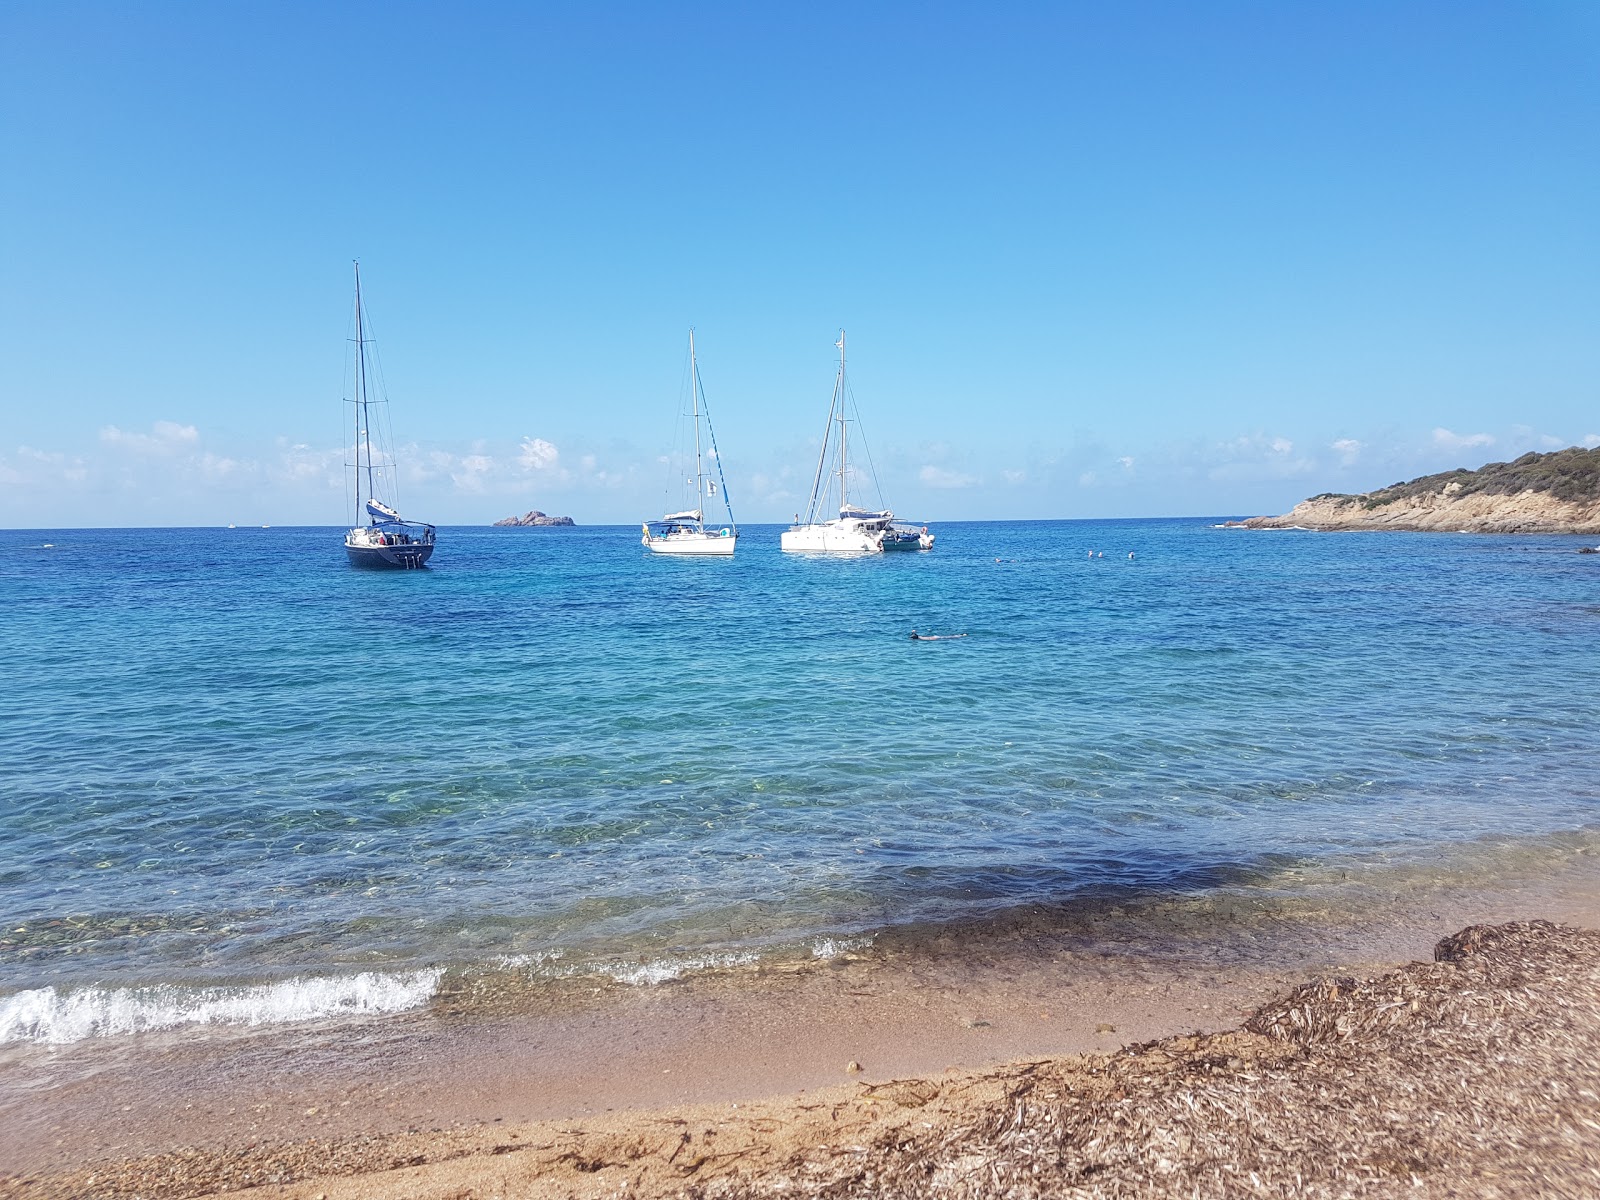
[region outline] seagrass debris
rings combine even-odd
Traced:
[[[1020,1074],[998,1102],[909,1137],[898,1131],[855,1154],[805,1155],[760,1179],[729,1177],[685,1189],[685,1195],[709,1199],[790,1194],[823,1197],[1093,1197],[1600,1196],[1600,934],[1537,921],[1468,929],[1437,944],[1434,963],[1409,965],[1375,980],[1318,979],[1259,1009],[1240,1032],[1150,1042],[1105,1058],[1035,1064]]]
[[[1437,944],[1434,958],[1371,979],[1321,978],[1261,1007],[1239,1030],[1132,1045],[1115,1054],[1068,1057],[943,1078],[858,1085],[808,1099],[578,1125],[487,1129],[254,1146],[230,1152],[183,1151],[11,1186],[17,1196],[185,1198],[256,1186],[260,1197],[564,1197],[884,1197],[1600,1197],[1600,933],[1535,921],[1466,930]]]

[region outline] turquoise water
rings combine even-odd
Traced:
[[[1600,818],[1593,731],[1600,726],[1600,561],[1568,538],[1248,532],[1177,520],[943,524],[935,552],[833,560],[779,554],[776,528],[749,528],[730,562],[650,557],[631,528],[445,529],[430,571],[368,574],[347,567],[335,529],[0,532],[6,698],[0,725],[0,1040],[63,1040],[196,1018],[282,1020],[419,1003],[447,972],[486,967],[604,971],[631,982],[774,951],[820,954],[883,929],[1111,895],[1192,895],[1240,885],[1292,890],[1296,870],[1372,860],[1424,869],[1454,845],[1594,828]],[[911,628],[967,638],[913,643]]]

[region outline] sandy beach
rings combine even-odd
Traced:
[[[974,954],[973,928],[882,935],[870,950],[804,969],[704,975],[657,987],[543,997],[537,1011],[487,1012],[444,998],[425,1014],[286,1035],[205,1030],[10,1055],[0,1143],[0,1188],[6,1196],[177,1198],[234,1192],[283,1197],[852,1194],[996,1194],[980,1177],[1021,1096],[1046,1088],[1068,1115],[1115,1094],[1170,1098],[1201,1074],[1253,1095],[1258,1083],[1292,1090],[1311,1079],[1303,1031],[1274,1017],[1297,986],[1315,978],[1390,979],[1359,994],[1412,988],[1422,1009],[1464,1004],[1463,1043],[1439,1051],[1466,1080],[1486,1070],[1480,1045],[1535,1036],[1519,1007],[1573,1017],[1568,1042],[1538,1050],[1549,1106],[1571,1145],[1546,1164],[1535,1146],[1528,1171],[1598,1162],[1600,1104],[1579,1085],[1593,1073],[1571,1039],[1600,1039],[1596,938],[1584,933],[1541,933],[1530,956],[1577,970],[1497,966],[1463,993],[1451,968],[1428,966],[1436,943],[1466,927],[1540,918],[1600,930],[1600,887],[1585,843],[1543,878],[1501,879],[1491,891],[1458,884],[1388,897],[1362,920],[1305,912],[1219,914],[1215,899],[1168,927],[1161,947],[1138,944],[1152,913],[1114,905],[1064,923],[1060,913],[1018,912],[984,930],[987,952]],[[1088,1195],[1163,1195],[1161,1178],[1217,1168],[1199,1133],[1158,1147],[1145,1132],[1137,1169],[1079,1180]],[[1427,1100],[1460,1117],[1535,1084],[1496,1075],[1454,1098]],[[1281,1172],[1254,1183],[1232,1176],[1201,1194],[1300,1194]],[[1404,1176],[1329,1174],[1327,1194],[1377,1194]],[[1410,1047],[1402,1030],[1362,1046],[1366,1071]],[[1470,1189],[1447,1159],[1417,1177],[1492,1196],[1475,1166]],[[1360,1134],[1336,1104],[1309,1138]]]

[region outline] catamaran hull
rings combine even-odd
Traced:
[[[645,546],[654,553],[667,555],[732,557],[735,551],[737,536],[707,535],[703,537],[671,538],[650,538],[642,539]]]
[[[798,552],[844,554],[869,554],[882,552],[882,531],[856,528],[841,528],[829,525],[811,525],[785,531],[780,534],[780,546],[783,551]]]
[[[345,548],[351,565],[358,568],[367,569],[401,570],[421,568],[427,563],[434,549],[433,544],[417,544],[393,546],[378,546],[356,547],[347,544]]]

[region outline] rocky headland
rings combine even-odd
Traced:
[[[574,520],[567,516],[548,516],[544,513],[536,510],[532,510],[521,516],[512,516],[493,522],[494,527],[533,527],[556,526],[575,526]]]
[[[1600,533],[1600,449],[1570,448],[1545,454],[1528,453],[1509,463],[1490,463],[1475,471],[1461,469],[1422,477],[1363,494],[1326,493],[1309,498],[1282,516],[1253,517],[1240,523],[1249,528],[1301,528],[1332,531],[1374,529],[1495,533]]]

